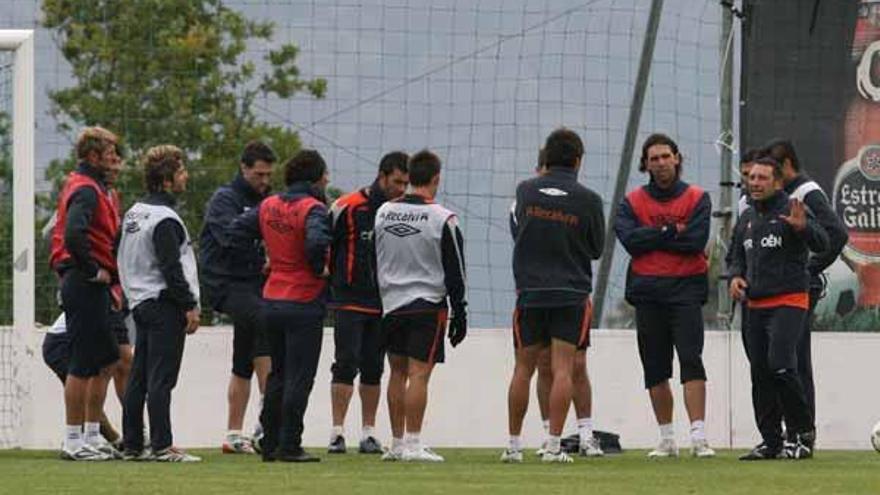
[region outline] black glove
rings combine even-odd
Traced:
[[[449,326],[449,339],[452,346],[455,347],[464,340],[467,334],[467,320],[465,311],[454,313]]]

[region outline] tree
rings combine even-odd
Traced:
[[[238,155],[246,141],[258,138],[270,144],[283,159],[291,156],[301,147],[297,134],[290,129],[261,122],[254,109],[257,98],[272,94],[285,99],[302,92],[321,98],[326,92],[325,79],[304,79],[296,65],[297,47],[287,43],[266,51],[262,58],[254,59],[247,50],[250,45],[272,46],[274,26],[271,22],[254,22],[216,0],[45,0],[42,7],[44,27],[50,28],[61,53],[70,64],[76,85],[50,92],[53,113],[61,131],[68,133],[83,125],[101,125],[119,134],[129,152],[129,162],[134,165],[148,147],[168,142],[183,148],[188,154],[189,185],[180,212],[193,237],[201,230],[205,204],[218,185],[229,181],[238,166]],[[130,166],[118,185],[127,204],[142,194],[137,166]],[[45,177],[58,185],[74,164],[74,159],[52,162]],[[53,199],[44,197],[42,205],[52,204]]]

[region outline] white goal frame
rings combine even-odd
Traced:
[[[25,346],[29,336],[35,329],[35,159],[34,151],[35,109],[34,30],[0,30],[0,50],[13,52],[12,97],[12,126],[13,260],[13,354],[17,369],[22,370]],[[26,377],[19,374],[17,381],[20,386],[15,398],[19,403],[18,412],[13,419],[17,426],[22,427],[23,417],[21,411],[29,397]],[[16,438],[7,439],[13,446],[22,444],[22,428],[12,428]]]

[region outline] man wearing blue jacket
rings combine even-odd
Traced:
[[[797,345],[798,371],[812,416],[815,421],[815,389],[812,366],[811,337],[812,316],[816,305],[823,295],[825,288],[823,273],[838,257],[848,241],[848,233],[842,222],[833,209],[826,195],[819,185],[801,172],[801,165],[792,143],[788,140],[776,139],[765,145],[764,153],[774,159],[781,165],[783,173],[784,192],[791,198],[802,202],[811,215],[828,236],[828,247],[825,251],[811,253],[807,265],[810,274],[809,305],[804,322],[804,330]],[[812,448],[815,434],[806,438]]]
[[[258,141],[247,143],[242,153],[238,174],[230,183],[219,188],[214,194],[207,205],[203,228],[200,237],[200,259],[201,279],[212,308],[231,317],[233,324],[233,340],[232,373],[228,388],[228,430],[222,446],[222,452],[253,454],[259,444],[241,433],[250,392],[251,377],[256,372],[260,393],[264,394],[267,377],[270,369],[269,349],[261,319],[261,293],[264,280],[265,252],[261,242],[256,241],[239,262],[233,262],[227,230],[237,216],[259,205],[269,192],[272,169],[277,156],[268,145]],[[258,426],[254,436],[259,437],[261,428]]]
[[[615,230],[619,240],[632,257],[627,276],[625,297],[635,307],[639,353],[643,365],[645,386],[648,390],[660,432],[659,446],[647,455],[652,458],[676,457],[678,453],[673,424],[673,398],[668,379],[672,376],[673,348],[678,355],[686,409],[691,423],[690,433],[693,456],[702,458],[715,456],[706,439],[705,428],[706,375],[702,360],[704,333],[702,310],[708,295],[708,263],[704,251],[710,231],[711,203],[708,195],[702,189],[681,180],[682,157],[675,142],[664,134],[652,134],[643,144],[640,170],[650,174],[650,183],[629,193],[619,208],[615,223]]]
[[[752,207],[745,211],[738,221],[734,232],[730,290],[731,296],[748,305],[748,325],[744,326],[751,370],[753,404],[756,422],[763,441],[740,460],[769,460],[783,457],[801,459],[812,457],[813,418],[799,374],[797,347],[804,329],[804,321],[809,308],[810,273],[808,267],[809,252],[825,252],[829,244],[826,231],[811,218],[803,202],[789,198],[782,188],[783,174],[782,165],[770,156],[757,159],[750,173],[750,192]],[[781,424],[784,419],[788,432],[789,445],[783,445]]]

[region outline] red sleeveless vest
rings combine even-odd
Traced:
[[[74,192],[83,187],[88,187],[94,190],[98,199],[97,205],[87,232],[92,251],[92,256],[96,263],[115,277],[117,273],[117,266],[113,249],[120,225],[120,216],[118,202],[118,196],[111,191],[105,191],[93,178],[75,171],[70,173],[59,195],[57,211],[57,221],[52,233],[51,241],[50,266],[54,270],[63,262],[71,258],[64,243],[64,234],[66,226],[68,205],[70,199]]]
[[[642,186],[628,194],[627,198],[639,222],[644,226],[655,227],[671,224],[687,223],[705,191],[696,186],[690,185],[681,195],[669,201],[663,202],[654,199]],[[708,273],[708,265],[706,256],[703,252],[688,254],[669,251],[656,250],[632,258],[631,269],[634,274],[646,276],[675,277],[684,277]]]
[[[309,211],[321,203],[311,196],[292,201],[286,201],[277,194],[263,200],[260,206],[259,218],[260,228],[265,244],[271,269],[262,293],[265,299],[301,302],[310,302],[319,296],[326,286],[326,280],[316,276],[309,264],[305,247],[306,219]]]

